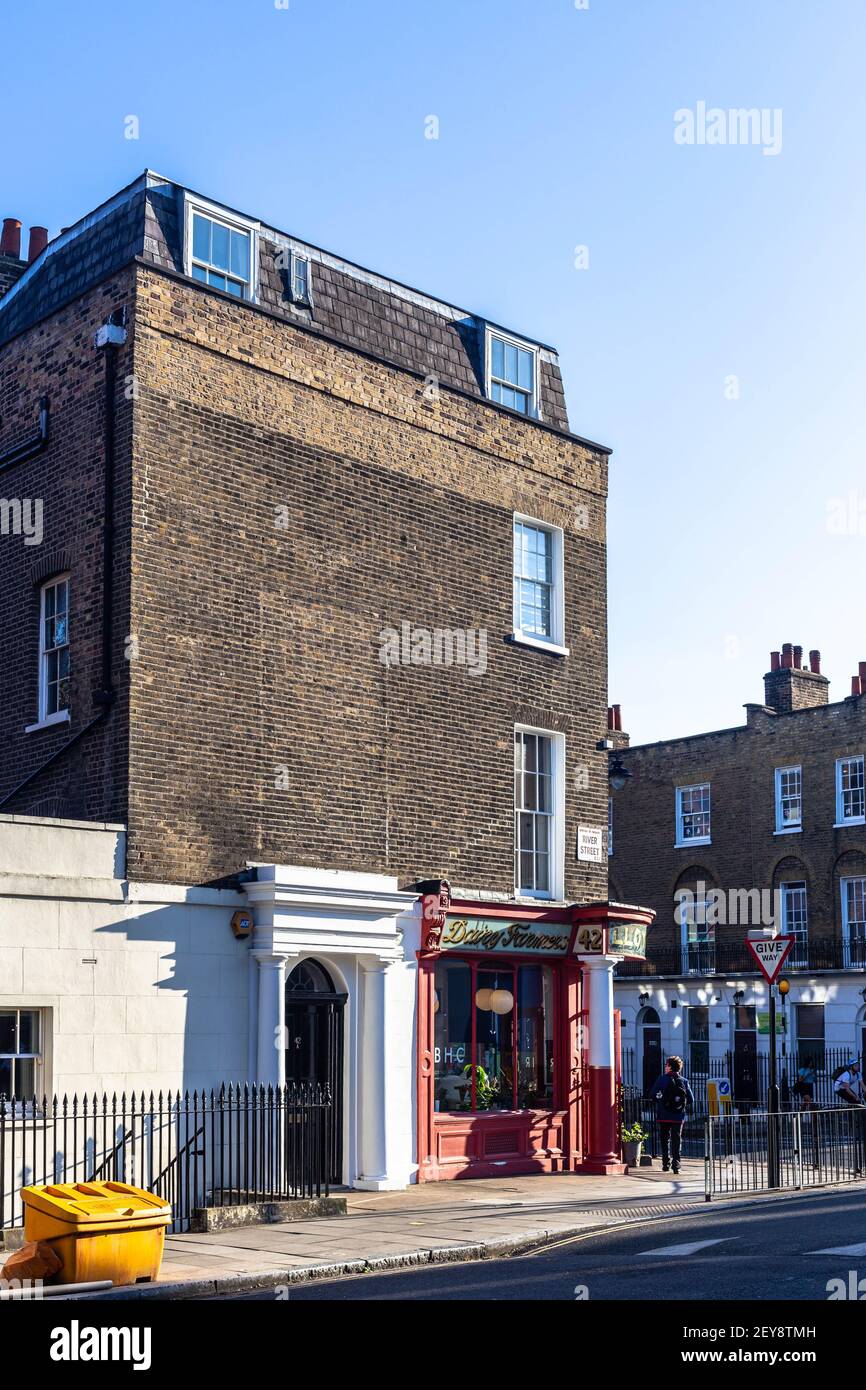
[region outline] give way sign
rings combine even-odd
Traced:
[[[780,936],[758,939],[747,938],[746,943],[768,983],[773,985],[793,945],[793,936]]]

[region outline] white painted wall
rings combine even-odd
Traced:
[[[247,1080],[248,944],[235,940],[229,925],[232,913],[246,901],[238,894],[217,890],[124,882],[121,876],[125,849],[123,827],[0,815],[0,1005],[45,1010],[45,1057],[42,1086],[48,1094],[207,1087],[225,1080]]]

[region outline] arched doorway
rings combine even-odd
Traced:
[[[642,1063],[641,1070],[642,1095],[646,1097],[654,1083],[662,1072],[661,1026],[658,1011],[651,1007],[644,1007],[639,1018]]]
[[[342,1183],[343,1114],[343,1013],[347,995],[337,991],[327,970],[315,959],[304,959],[292,970],[286,982],[285,1026],[286,1030],[285,1082],[327,1085],[330,1089],[332,1106],[330,1182]]]

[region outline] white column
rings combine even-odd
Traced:
[[[256,1081],[262,1085],[282,1085],[285,1081],[285,1003],[286,955],[255,949],[253,954],[258,964],[258,1008]]]
[[[613,1021],[614,1005],[613,970],[620,957],[600,956],[583,957],[581,962],[585,969],[585,977],[588,981],[589,1040],[588,1055],[589,1065],[593,1067],[614,1068],[614,1034]]]
[[[387,1064],[386,1014],[386,976],[389,962],[373,957],[360,956],[359,961],[363,992],[361,1012],[359,1075],[360,1082],[359,1125],[359,1173],[354,1186],[376,1190],[388,1187],[386,1070]]]

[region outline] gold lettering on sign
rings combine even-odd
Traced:
[[[492,951],[552,952],[567,953],[570,928],[565,924],[560,932],[548,932],[535,930],[531,924],[514,922],[501,926],[488,920],[481,920],[472,923],[466,918],[452,918],[447,921],[442,940],[442,948],[455,947]]]

